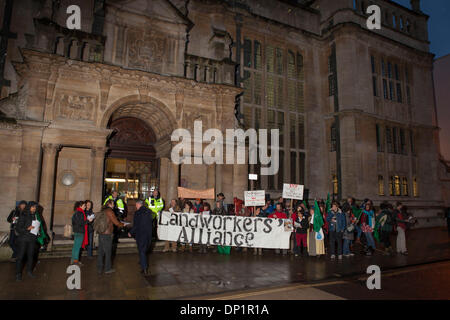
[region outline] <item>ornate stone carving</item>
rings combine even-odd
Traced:
[[[156,33],[146,30],[130,29],[128,32],[127,42],[128,62],[128,67],[141,69],[148,71],[160,72],[166,45],[166,39],[157,35]]]
[[[55,103],[55,107],[57,118],[69,119],[74,120],[94,120],[94,115],[96,104],[96,96],[78,95],[70,93],[63,92],[59,92],[56,98]]]

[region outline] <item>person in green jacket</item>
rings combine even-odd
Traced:
[[[385,251],[385,255],[389,255],[393,253],[393,251],[390,240],[390,235],[393,229],[393,221],[392,212],[389,207],[391,206],[386,202],[380,203],[380,208],[381,212],[376,218],[376,223],[379,227],[379,236],[380,242],[384,245]]]
[[[114,202],[114,209],[113,209],[115,214],[118,219],[122,220],[126,217],[125,212],[125,206],[123,200],[120,198],[119,197],[118,193],[115,189],[104,201],[103,206],[106,206],[107,201],[109,200],[113,200]]]

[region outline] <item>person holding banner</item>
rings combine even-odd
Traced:
[[[269,215],[268,218],[275,218],[282,219],[286,219],[288,218],[285,212],[283,210],[281,201],[276,203],[276,208],[275,212]],[[287,255],[287,249],[282,249],[281,251],[283,256]],[[280,254],[280,249],[276,249],[275,252],[276,254]],[[282,199],[281,196],[280,199]]]
[[[343,234],[347,226],[346,221],[346,217],[344,213],[340,210],[338,201],[333,201],[331,209],[328,213],[327,218],[329,225],[329,248],[332,260],[336,258],[335,252],[336,254],[336,243],[337,245],[337,251],[338,259],[342,260],[343,257],[342,254]]]
[[[194,213],[193,205],[191,201],[187,200],[185,200],[184,205],[182,212],[185,213]],[[193,248],[192,244],[184,244],[186,243],[182,244],[181,243],[180,252],[182,252],[182,254],[185,250],[187,245],[189,246],[189,252],[191,253],[193,252]]]
[[[271,205],[271,204],[270,200],[266,202],[266,204],[261,208],[257,208],[252,216],[262,218],[267,218],[269,214],[269,208]],[[262,248],[254,248],[254,255],[262,255]]]
[[[173,241],[165,241],[165,245],[163,251],[164,253],[169,251],[169,248],[172,252],[176,253],[177,251],[177,242]],[[176,212],[180,212],[181,210],[178,206],[177,201],[176,199],[172,199],[170,203],[170,207],[169,207],[168,211],[172,213]]]
[[[302,207],[298,205],[296,212],[293,214],[292,219],[295,232],[294,251],[295,257],[298,257],[301,253],[301,249],[303,246],[303,256],[307,251],[307,234],[309,226],[309,223],[307,219],[304,214],[305,213]]]
[[[203,215],[208,216],[211,214],[211,208],[209,203],[205,202],[203,204],[203,211],[200,213],[203,217]],[[208,248],[206,244],[202,244],[201,246],[200,244],[200,253],[207,253],[207,248]]]

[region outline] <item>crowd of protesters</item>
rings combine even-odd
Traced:
[[[238,216],[286,219],[292,219],[293,230],[291,240],[291,249],[275,249],[275,253],[283,255],[293,254],[297,257],[306,256],[314,256],[319,257],[329,255],[330,259],[337,259],[341,260],[345,257],[352,257],[356,254],[371,256],[377,250],[386,255],[400,254],[407,255],[406,239],[405,234],[407,229],[415,223],[416,219],[409,215],[406,207],[400,202],[396,202],[395,206],[387,202],[382,203],[376,209],[370,199],[365,199],[360,205],[356,204],[355,199],[351,196],[345,201],[341,202],[334,200],[316,200],[310,205],[305,201],[287,201],[281,197],[275,200],[267,200],[265,205],[260,207],[245,207],[242,201],[238,200],[232,205],[227,206],[224,202],[225,197],[221,192],[217,197],[212,209],[209,203],[196,198],[194,202],[186,199],[172,199],[168,211],[178,212],[219,215],[234,215]],[[184,252],[187,246],[193,253],[193,245],[189,243],[166,242],[163,252]],[[207,253],[209,248],[205,245],[198,245],[198,253]],[[263,248],[253,248],[253,255],[263,255]],[[248,252],[247,248],[236,248],[232,249],[238,252]],[[396,236],[395,252],[391,243],[392,236]],[[211,246],[211,249],[217,252],[216,246]]]
[[[291,219],[293,228],[290,249],[276,249],[275,254],[301,256],[314,256],[319,257],[328,255],[333,260],[360,254],[371,256],[378,250],[387,255],[399,254],[407,255],[406,234],[409,227],[416,223],[416,219],[409,215],[405,206],[400,202],[396,202],[395,206],[387,202],[382,203],[376,209],[370,199],[365,199],[359,206],[351,196],[341,203],[335,200],[315,200],[310,204],[306,201],[287,201],[281,197],[274,201],[268,199],[263,207],[246,207],[242,200],[234,199],[233,204],[226,204],[224,193],[219,193],[213,205],[201,199],[172,199],[165,208],[158,190],[153,188],[151,196],[145,202],[141,200],[136,201],[136,211],[134,215],[133,227],[127,232],[129,237],[135,237],[138,247],[142,274],[148,274],[147,254],[154,234],[156,217],[164,209],[173,212],[195,213],[205,215],[234,215],[238,216],[283,219]],[[116,192],[106,198],[100,211],[94,214],[94,204],[89,200],[75,202],[71,225],[74,241],[72,250],[71,263],[81,265],[80,259],[81,250],[86,248],[88,257],[93,257],[94,231],[99,235],[97,247],[97,265],[98,273],[113,274],[111,259],[115,234],[126,226],[122,221],[125,216],[123,202]],[[33,269],[37,261],[39,250],[45,248],[49,238],[46,233],[45,224],[41,214],[42,208],[35,202],[20,201],[7,219],[11,226],[9,243],[13,252],[12,258],[16,265],[16,279],[20,282],[25,261],[28,277],[34,277]],[[211,250],[229,255],[231,247],[198,245],[165,241],[163,252],[194,252],[194,248],[200,253],[206,253]],[[253,255],[263,255],[263,248],[252,248]],[[246,253],[249,249],[236,247],[233,251]],[[392,235],[396,235],[395,252],[391,241]],[[450,213],[447,208],[446,217],[450,222]],[[39,231],[32,232],[37,224]]]

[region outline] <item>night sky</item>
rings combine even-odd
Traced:
[[[430,51],[435,54],[437,58],[450,54],[450,0],[421,0],[421,8],[424,13],[430,16],[428,23],[429,23],[428,29],[429,33],[429,41],[431,42]],[[393,0],[396,2],[406,7],[410,8],[410,0]]]

